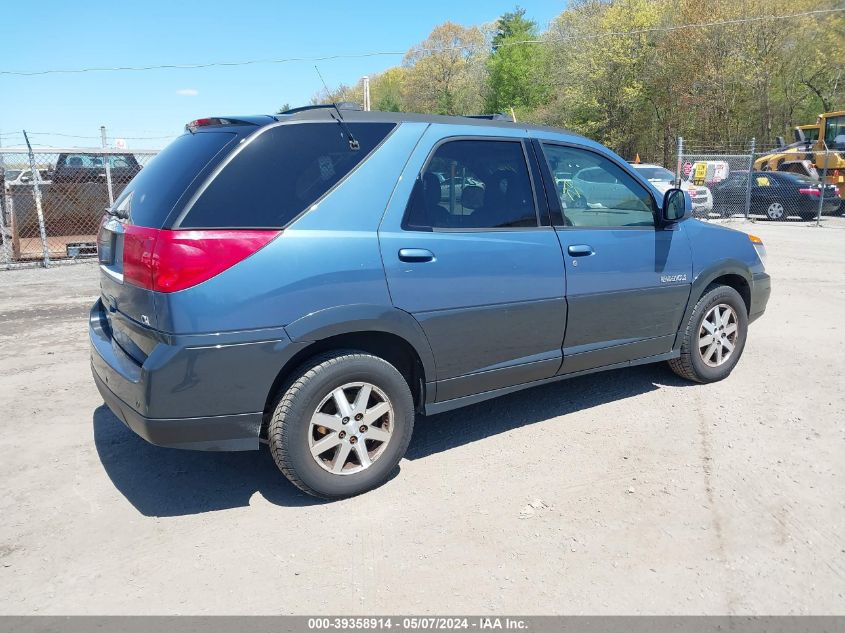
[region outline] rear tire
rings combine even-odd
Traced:
[[[291,482],[306,493],[326,499],[336,499],[357,495],[377,487],[386,481],[407,450],[414,424],[414,406],[410,388],[401,373],[385,360],[367,353],[353,350],[339,350],[313,358],[294,372],[294,377],[283,389],[268,428],[268,444],[276,465]]]
[[[678,375],[691,381],[702,383],[716,382],[727,377],[735,367],[742,354],[747,336],[748,320],[746,304],[736,290],[728,286],[717,285],[709,287],[698,301],[682,334],[681,353],[679,358],[668,361],[670,367]]]

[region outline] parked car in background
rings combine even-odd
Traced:
[[[14,187],[32,184],[32,169],[16,170],[6,170],[4,173],[4,182],[7,187]],[[50,170],[45,168],[36,170],[38,183],[44,185],[51,184]]]
[[[815,180],[820,180],[820,174],[812,162],[808,160],[797,160],[793,161],[784,161],[779,164],[777,171],[797,174]]]
[[[692,208],[685,190],[662,192],[607,147],[565,131],[498,120],[401,113],[359,112],[316,106],[274,116],[199,119],[139,173],[111,208],[98,236],[101,294],[89,313],[92,376],[107,405],[128,427],[153,444],[203,450],[250,450],[265,440],[279,469],[301,490],[325,498],[351,497],[388,480],[409,445],[416,415],[444,412],[530,387],[596,371],[664,361],[683,378],[704,384],[727,378],[741,357],[750,323],[763,313],[771,290],[758,238],[715,224],[687,220]],[[577,167],[573,182],[584,184],[577,207],[560,192],[552,175]],[[438,173],[460,174],[464,179],[460,204],[452,192],[445,198]]]
[[[104,156],[100,154],[82,153],[61,153],[58,158],[52,179],[56,184],[69,183],[106,183],[106,174]],[[132,178],[140,172],[141,167],[134,155],[128,154],[113,154],[106,156],[110,169],[113,187],[118,186],[122,189]]]
[[[52,183],[42,191],[43,216],[45,230],[50,237],[51,257],[74,257],[82,254],[93,255],[96,247],[96,234],[105,209],[109,203],[108,181],[105,167],[108,160],[111,176],[111,189],[114,196],[119,196],[127,185],[142,169],[132,153],[104,154],[80,152],[65,152],[59,154],[55,167],[50,175]],[[37,240],[40,228],[36,210],[29,195],[15,204],[16,228],[22,249],[40,248]]]
[[[808,220],[817,216],[822,192],[822,183],[818,180],[788,172],[760,171],[751,173],[750,214],[764,216],[770,220],[784,221],[792,217]],[[748,184],[748,171],[733,171],[726,180],[716,185],[712,190],[715,210],[725,217],[745,212]],[[835,186],[828,184],[823,186],[825,197],[822,214],[832,214],[838,211],[840,203]]]
[[[676,176],[666,168],[654,164],[640,163],[632,163],[632,167],[659,190],[664,192],[675,186]],[[699,217],[708,217],[713,208],[712,194],[706,186],[697,186],[685,180],[681,180],[681,188],[689,193],[692,203],[693,215]]]

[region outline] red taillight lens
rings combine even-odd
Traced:
[[[821,193],[821,189],[809,188],[798,188],[798,192],[802,194],[809,195],[817,197],[820,197]]]
[[[153,289],[153,255],[159,230],[131,225],[124,225],[123,257],[123,271],[124,281],[148,289]]]
[[[176,292],[202,283],[250,256],[266,245],[281,233],[277,230],[162,230],[126,225],[124,236],[124,256],[123,269],[124,281],[159,292]]]

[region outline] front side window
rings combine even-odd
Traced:
[[[459,229],[493,229],[534,227],[538,225],[533,192],[521,141],[479,140],[451,140],[439,146],[416,182],[403,223],[405,230]]]
[[[392,123],[349,123],[348,127],[359,143],[359,150],[352,150],[342,127],[335,122],[279,125],[260,133],[220,171],[189,210],[179,228],[280,228],[285,226],[337,184],[370,154],[396,125]]]
[[[565,224],[577,227],[653,227],[655,223],[655,210],[653,198],[644,187],[614,162],[596,153],[576,148],[543,143],[543,151],[552,173],[556,175],[555,182]]]

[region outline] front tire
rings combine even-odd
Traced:
[[[774,202],[770,203],[766,210],[766,215],[769,220],[776,221],[787,221],[787,214],[784,205],[778,201]]]
[[[734,368],[742,354],[747,336],[748,320],[745,302],[736,290],[728,286],[711,286],[697,303],[683,332],[680,357],[669,361],[670,368],[678,375],[694,382],[705,383],[715,382],[726,378]]]
[[[407,450],[414,424],[414,406],[410,388],[401,373],[387,361],[368,353],[351,350],[342,350],[315,357],[295,372],[295,378],[285,387],[273,414],[268,430],[268,442],[275,464],[291,482],[306,493],[326,499],[336,499],[357,495],[377,487],[386,481]]]

